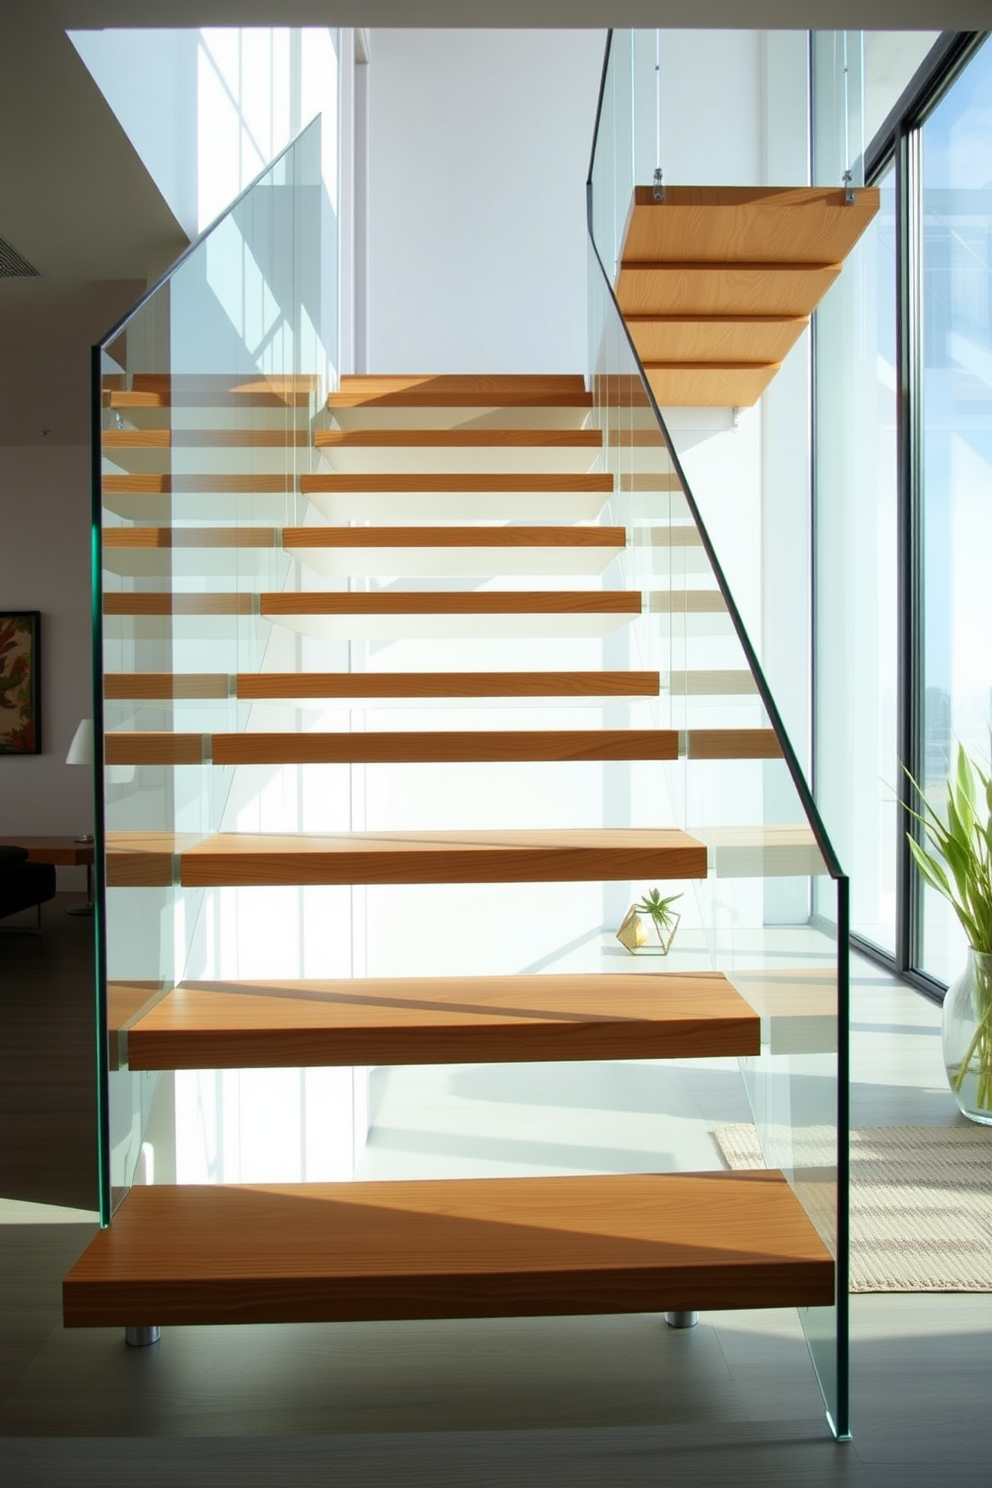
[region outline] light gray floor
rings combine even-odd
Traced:
[[[59,1280],[92,1231],[70,1215],[0,1205],[0,1478],[13,1488],[136,1480],[143,1484],[525,1485],[866,1485],[985,1484],[992,1459],[992,1295],[865,1296],[853,1298],[853,1443],[830,1441],[797,1316],[790,1310],[708,1315],[693,1332],[674,1333],[656,1316],[322,1326],[170,1329],[152,1351],[127,1351],[118,1333],[61,1330]],[[377,1122],[366,1161],[369,1176],[421,1171],[582,1168],[588,1131],[570,1085],[533,1077],[508,1102],[480,1071],[393,1071],[379,1082]],[[957,1120],[940,1067],[938,1009],[860,961],[855,967],[852,1113],[855,1124],[948,1124]],[[603,1166],[627,1167],[641,1151],[658,1151],[665,1119],[716,1166],[709,1126],[747,1117],[734,1070],[716,1061],[669,1071],[664,1082],[639,1077],[638,1066],[601,1067],[585,1095],[595,1113]]]

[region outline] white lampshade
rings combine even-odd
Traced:
[[[94,728],[92,719],[82,719],[78,725],[69,748],[66,758],[66,763],[74,765],[92,765],[94,761]]]

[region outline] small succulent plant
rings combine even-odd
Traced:
[[[655,923],[659,932],[670,928],[677,913],[670,908],[674,902],[682,897],[681,893],[662,897],[659,890],[655,888],[647,892],[642,901],[633,906],[637,913],[648,915]]]

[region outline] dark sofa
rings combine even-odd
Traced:
[[[54,897],[56,890],[56,870],[53,865],[29,862],[27,849],[14,846],[0,846],[0,919],[30,908],[37,908],[37,930],[41,926],[40,905]]]

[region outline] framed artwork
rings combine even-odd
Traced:
[[[41,753],[40,717],[40,611],[5,612],[0,611],[0,756],[14,754],[37,754]]]

